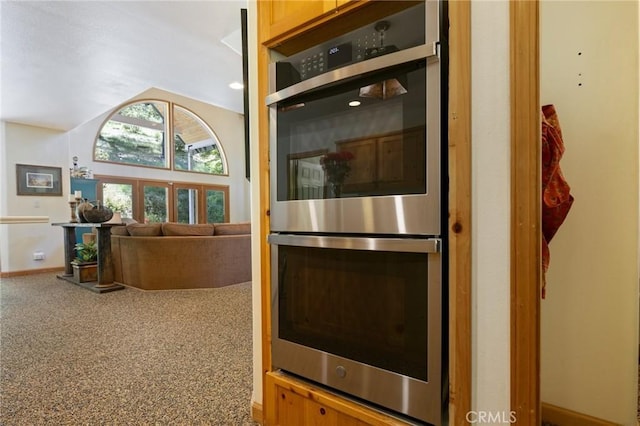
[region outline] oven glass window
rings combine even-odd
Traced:
[[[427,381],[427,254],[298,247],[280,245],[278,253],[280,274],[278,292],[278,337],[283,339],[377,367]]]
[[[277,197],[278,201],[411,194],[426,193],[426,61],[422,60],[360,77],[336,86],[329,85],[277,104],[277,138],[275,155],[277,159]]]

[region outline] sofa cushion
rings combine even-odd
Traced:
[[[214,235],[227,235],[250,234],[251,232],[251,226],[250,222],[245,222],[243,223],[216,223],[214,226]]]
[[[168,236],[212,236],[214,233],[214,225],[210,224],[189,224],[181,223],[167,222],[162,224],[162,231],[163,235]]]
[[[111,228],[111,234],[113,235],[117,235],[126,236],[130,235],[128,231],[126,226],[114,226],[112,227]]]
[[[149,224],[137,223],[132,223],[125,226],[130,236],[162,236],[162,228],[161,223],[153,223]]]

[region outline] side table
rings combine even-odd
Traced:
[[[60,278],[99,293],[123,289],[124,286],[114,283],[113,263],[111,249],[111,228],[114,226],[123,226],[123,224],[115,223],[52,223],[52,226],[62,226],[64,233],[65,269],[64,275],[57,276]],[[91,282],[81,283],[76,281],[73,277],[73,271],[71,262],[75,258],[76,228],[96,228],[97,232],[98,257],[97,262],[97,282]]]

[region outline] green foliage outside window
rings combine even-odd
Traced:
[[[219,141],[205,122],[190,111],[167,102],[154,100],[137,102],[126,106],[111,116],[101,129],[96,140],[94,155],[95,160],[123,164],[170,169],[169,154],[173,153],[173,166],[175,170],[214,174],[225,174],[225,160]],[[172,133],[174,137],[166,137]]]
[[[103,197],[104,205],[109,208],[114,212],[120,212],[122,217],[127,218],[133,218],[133,202],[132,185],[128,184],[123,184],[109,183],[103,185]]]
[[[224,174],[224,168],[221,154],[216,144],[208,146],[205,150],[198,152],[189,151],[188,146],[177,134],[174,141],[174,166],[176,170],[187,170],[206,173],[217,174]]]
[[[163,187],[155,187],[147,186],[144,190],[144,203],[145,221],[151,223],[166,222],[168,217],[167,206],[167,190]]]
[[[108,120],[99,133],[95,148],[94,156],[97,161],[106,161],[136,165],[167,168],[167,159],[165,141],[166,125],[161,111],[166,111],[167,107],[165,103],[158,102],[135,103],[122,109]]]
[[[220,223],[225,222],[224,195],[223,191],[216,191],[208,190],[207,193],[207,223]]]

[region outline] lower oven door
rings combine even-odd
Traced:
[[[272,360],[273,366],[409,417],[437,425],[441,424],[442,398],[442,302],[440,239],[382,238],[358,238],[343,236],[322,236],[273,234],[268,237],[272,247]]]

